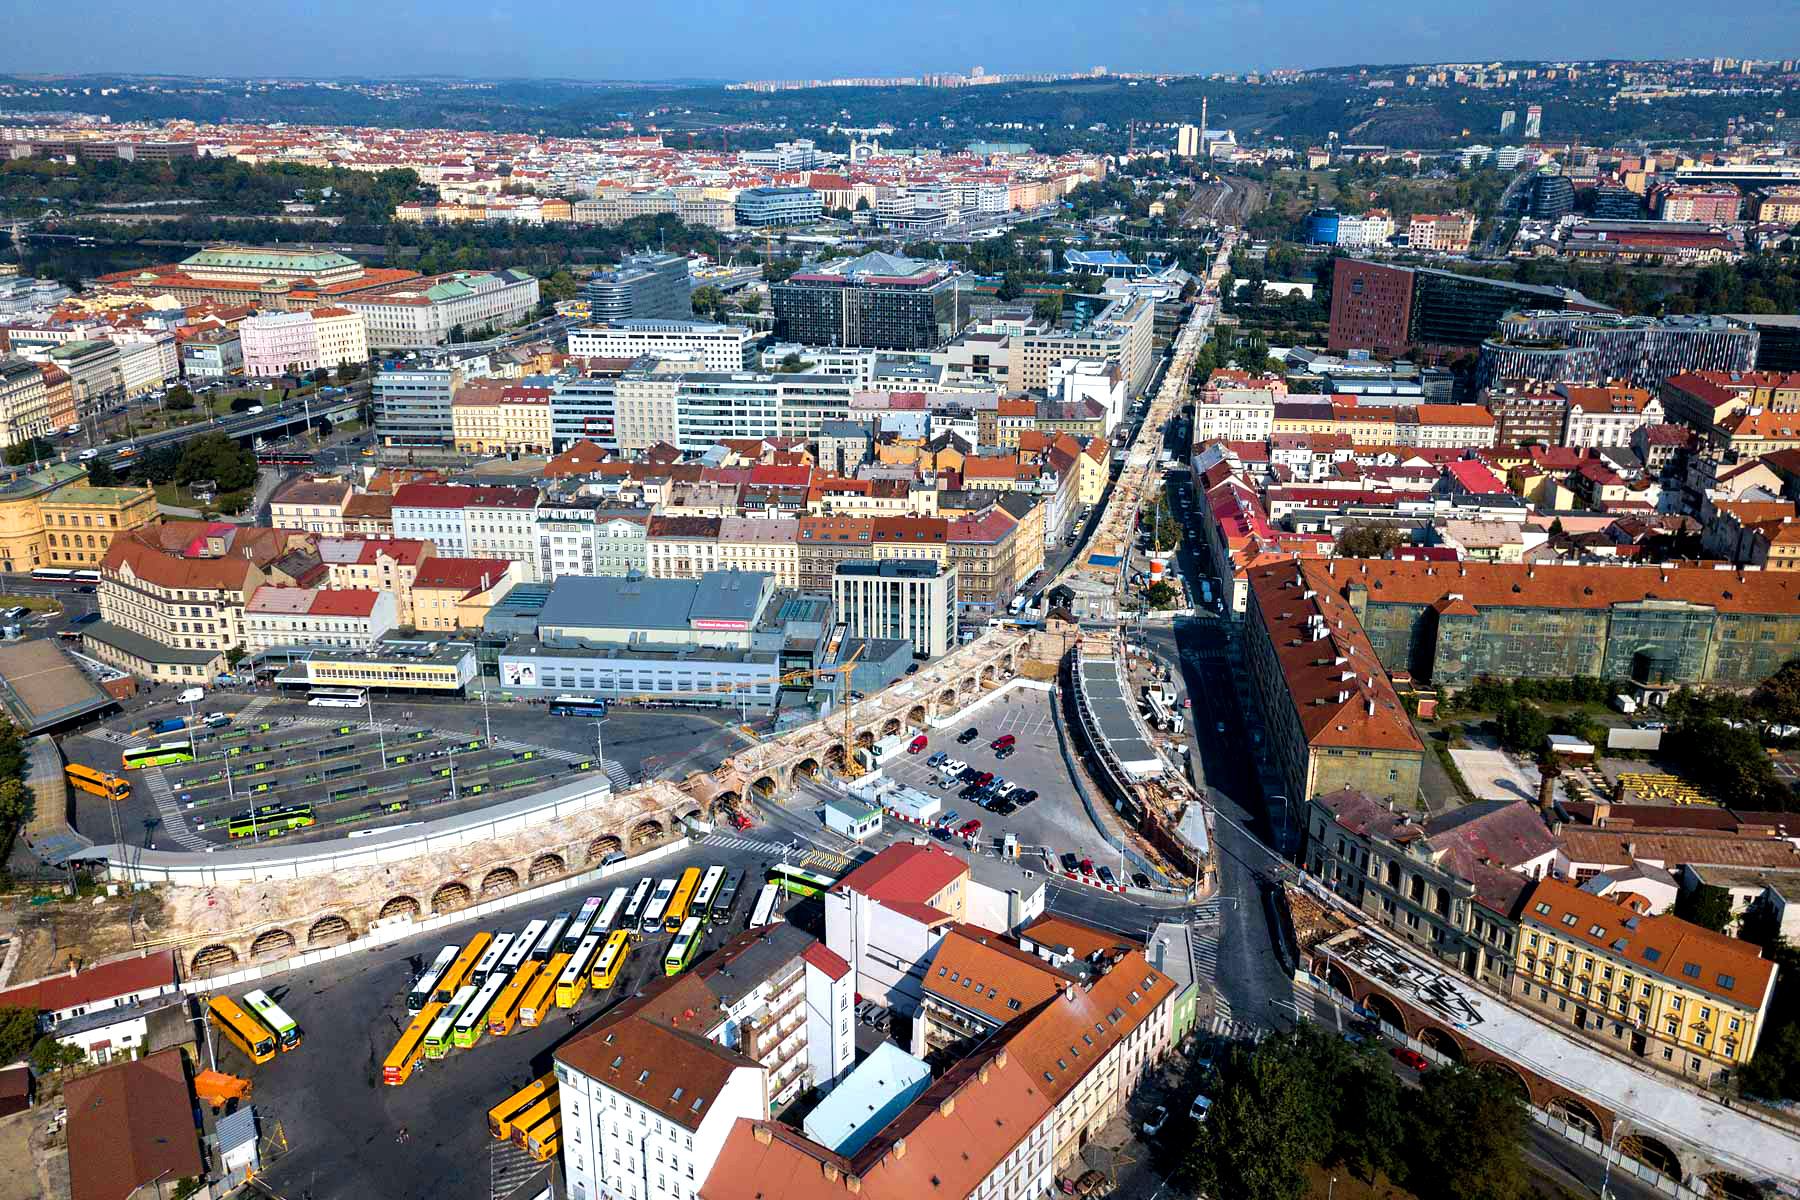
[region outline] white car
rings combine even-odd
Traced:
[[[246,410],[248,415],[262,415],[265,410],[263,405],[254,405]]]
[[[67,426],[63,431],[64,434],[72,436],[79,434],[82,430],[82,425],[78,423]]]
[[[943,775],[954,779],[968,769],[968,764],[959,760],[951,759],[940,764],[939,770]]]
[[[78,457],[79,461],[88,461],[97,458],[100,453],[98,449],[91,448],[81,452]]]

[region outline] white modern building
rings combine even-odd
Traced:
[[[264,585],[253,592],[244,609],[245,647],[251,653],[285,646],[320,646],[353,651],[371,650],[377,640],[398,626],[398,602],[393,592],[368,589],[322,589]]]
[[[837,563],[832,580],[833,601],[838,617],[854,637],[903,639],[911,643],[915,655],[932,659],[946,653],[955,643],[957,628],[957,567],[945,567],[930,559],[892,559]]]
[[[753,366],[759,335],[747,327],[703,322],[643,319],[633,319],[569,331],[569,353],[573,356],[633,360],[646,355],[657,358],[698,356],[706,372],[742,372]]]
[[[368,347],[373,350],[406,350],[445,345],[457,329],[469,340],[524,321],[537,308],[540,299],[538,279],[525,272],[508,270],[492,273],[463,272],[410,279],[344,297],[340,306],[363,316],[366,322]]]

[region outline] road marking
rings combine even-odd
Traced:
[[[1220,943],[1218,936],[1197,931],[1190,935],[1196,963],[1204,977],[1211,984],[1216,984]]]
[[[706,836],[699,841],[701,845],[732,849],[739,849],[763,853],[776,854],[785,849],[781,844],[767,841],[739,837],[731,835],[715,833]]]
[[[524,1182],[540,1172],[548,1169],[549,1164],[536,1161],[525,1151],[509,1141],[492,1141],[490,1157],[490,1193],[493,1200],[502,1200],[516,1191]]]
[[[144,768],[139,773],[155,802],[162,821],[162,831],[183,847],[190,850],[206,850],[210,844],[192,830],[161,767]]]

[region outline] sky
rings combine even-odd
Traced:
[[[1101,64],[1115,71],[1205,71],[1508,58],[1800,56],[1800,27],[1794,0],[1727,0],[1724,10],[1686,0],[1558,0],[1246,0],[1218,3],[1100,3],[1095,0],[1035,0],[1001,3],[894,0],[873,4],[826,0],[704,0],[694,3],[540,0],[516,5],[497,0],[187,0],[172,4],[101,0],[80,4],[17,0],[0,39],[0,73],[152,73],[311,77],[434,75],[640,80],[681,78],[736,79],[918,74],[927,71],[1082,71]]]

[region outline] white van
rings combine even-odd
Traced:
[[[183,690],[177,697],[177,702],[184,704],[200,703],[205,699],[206,693],[204,689],[199,687],[193,687]]]

